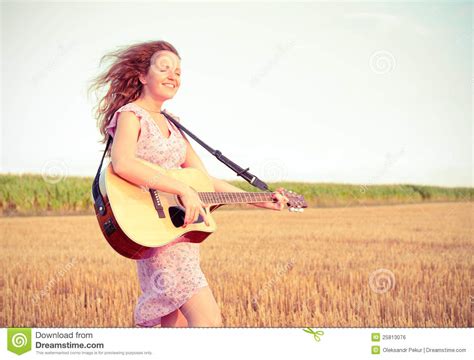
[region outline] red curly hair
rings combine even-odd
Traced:
[[[96,96],[98,103],[94,108],[97,125],[103,138],[100,143],[106,143],[108,139],[108,135],[105,130],[117,110],[124,105],[135,100],[140,96],[143,86],[139,79],[140,74],[147,75],[150,65],[150,59],[155,52],[162,50],[167,50],[176,54],[180,60],[181,59],[175,47],[168,42],[161,40],[145,42],[119,48],[119,49],[106,54],[101,59],[99,65],[107,58],[114,59],[113,63],[109,66],[107,70],[93,79],[89,88],[88,93],[94,91],[95,93],[102,92],[104,88],[108,87],[107,92],[102,98]],[[110,146],[106,155],[110,157]]]

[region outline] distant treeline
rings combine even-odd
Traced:
[[[95,214],[91,194],[92,177],[66,177],[62,179],[44,179],[41,175],[31,174],[0,174],[0,216],[21,215],[53,215],[76,214]],[[329,207],[410,203],[457,201],[472,201],[474,188],[460,187],[453,188],[404,184],[394,185],[362,185],[327,183],[291,182],[267,182],[271,190],[281,187],[303,195],[309,207]],[[261,191],[244,181],[230,181],[230,183],[246,191]],[[257,208],[248,205],[240,206],[231,206],[227,205],[220,208],[219,211],[232,208],[253,209]]]

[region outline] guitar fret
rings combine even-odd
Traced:
[[[200,199],[206,204],[231,204],[244,203],[267,202],[272,202],[273,199],[270,193],[264,192],[199,192]]]

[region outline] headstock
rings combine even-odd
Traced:
[[[307,208],[307,204],[303,196],[292,191],[281,188],[280,187],[281,190],[277,192],[287,197],[289,201],[288,201],[287,205],[289,209],[289,211],[294,212],[303,212],[305,207],[306,208]]]

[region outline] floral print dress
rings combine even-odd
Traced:
[[[179,308],[196,293],[198,289],[209,285],[200,267],[199,260],[199,243],[191,243],[179,238],[174,241],[160,248],[155,256],[147,259],[136,260],[138,277],[141,289],[141,294],[137,301],[134,313],[135,326],[153,327],[161,324],[161,318]],[[136,156],[150,162],[157,164],[166,169],[177,168],[185,161],[186,149],[186,144],[182,134],[176,126],[167,120],[167,124],[171,134],[168,138],[162,134],[160,129],[147,110],[132,102],[123,106],[117,110],[106,130],[110,135],[114,136],[117,123],[118,113],[124,111],[131,111],[140,119],[140,135],[137,143]],[[179,122],[179,117],[173,116]]]

